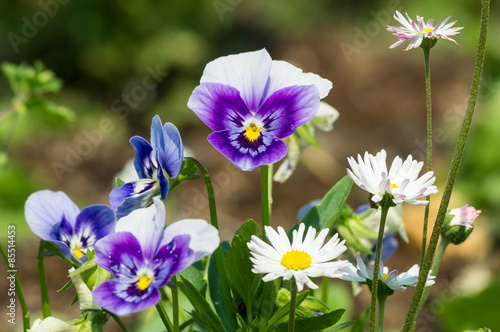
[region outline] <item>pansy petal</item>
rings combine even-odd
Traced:
[[[156,305],[160,299],[160,294],[157,288],[150,286],[146,290],[142,291],[139,290],[134,282],[123,282],[118,279],[110,279],[98,286],[92,293],[95,301],[103,308],[111,312],[120,316],[127,316],[133,313],[141,311]]]
[[[286,144],[272,134],[262,131],[260,136],[255,142],[249,142],[244,136],[243,132],[235,130],[227,130],[225,131],[215,132],[209,135],[208,139],[211,144],[239,168],[245,171],[250,171],[256,168],[257,166],[273,164],[283,158],[287,152]]]
[[[263,123],[265,131],[271,133],[278,138],[284,138],[289,136],[295,132],[296,128],[307,123],[315,117],[319,107],[319,98],[317,88],[313,85],[305,86],[290,86],[277,91],[269,97],[257,112],[256,117]]]
[[[319,93],[319,98],[321,99],[327,96],[332,87],[332,82],[317,75],[312,73],[303,73],[302,70],[285,61],[272,60],[272,63],[269,80],[264,99],[266,99],[280,89],[296,85],[302,86],[307,85],[314,85],[317,89]]]
[[[148,178],[149,179],[154,178],[154,173],[161,170],[161,166],[156,158],[158,157],[158,150],[153,150],[153,147],[143,138],[139,136],[133,136],[129,141],[133,147],[135,154],[134,165],[138,175],[142,179]]]
[[[137,238],[131,232],[116,232],[118,233],[111,234],[97,241],[95,245],[95,261],[97,264],[113,274],[117,278],[132,278],[136,276],[136,272],[145,265],[141,246]]]
[[[153,261],[154,265],[153,268],[155,276],[155,283],[159,288],[165,285],[171,277],[180,272],[191,265],[195,262],[195,252],[189,248],[190,240],[191,240],[189,235],[184,234],[182,235],[178,235],[173,238],[171,242],[166,245],[160,247]]]
[[[182,141],[179,131],[176,126],[171,123],[166,123],[163,128],[165,139],[165,146],[164,150],[165,160],[163,163],[163,167],[171,178],[176,178],[182,168],[184,153]]]
[[[64,192],[56,192],[48,190],[42,190],[34,193],[29,196],[25,204],[25,217],[28,224],[32,231],[43,240],[51,241],[51,232],[54,225],[60,222],[65,218],[73,226],[80,211],[78,208]]]
[[[215,131],[220,131],[230,129],[242,128],[244,122],[248,117],[252,116],[252,114],[241,97],[239,91],[234,87],[228,85],[217,83],[203,83],[196,87],[189,99],[187,106],[209,127]]]
[[[229,85],[237,89],[241,93],[241,97],[244,101],[250,110],[255,111],[259,108],[272,65],[272,60],[266,49],[221,57],[207,64],[201,78],[200,83],[206,83],[211,82]]]
[[[167,244],[171,242],[173,238],[179,235],[190,235],[189,248],[195,252],[195,257],[194,261],[197,261],[206,256],[211,254],[218,248],[220,240],[218,230],[204,220],[200,219],[185,219],[173,223],[165,229],[163,239],[160,245]]]
[[[153,198],[154,204],[149,207],[134,210],[128,215],[118,220],[115,229],[116,232],[130,232],[136,237],[139,242],[143,252],[143,256],[147,259],[152,259],[162,238],[165,225],[165,208],[163,202],[157,197]]]
[[[160,117],[157,115],[155,115],[152,120],[150,134],[151,140],[151,144],[152,149],[157,149],[161,152],[165,152],[165,140],[162,123]]]
[[[78,234],[84,248],[92,247],[97,240],[105,236],[114,232],[115,222],[115,215],[112,209],[105,205],[92,205],[83,209],[77,217],[74,230],[74,234]]]
[[[117,219],[119,219],[135,209],[145,207],[156,193],[158,189],[158,181],[151,179],[141,179],[139,180],[130,182],[125,184],[118,188],[114,188],[110,193],[110,202],[111,206],[117,213]]]

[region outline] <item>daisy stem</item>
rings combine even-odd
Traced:
[[[288,328],[288,332],[293,332],[295,329],[295,316],[297,295],[298,291],[297,286],[295,279],[295,277],[292,277],[290,281],[290,292],[291,296],[290,301],[290,308],[289,315]]]
[[[42,304],[43,317],[46,318],[51,316],[51,311],[48,292],[47,286],[47,282],[45,270],[44,257],[41,253],[43,249],[42,247],[42,243],[40,243],[39,254],[38,252],[37,261],[38,271],[40,287]]]
[[[489,16],[490,0],[482,0],[480,28],[479,40],[476,55],[472,86],[469,99],[457,145],[454,152],[438,212],[425,257],[419,273],[419,278],[402,331],[407,332],[411,331],[412,327],[417,315],[420,302],[425,286],[428,274],[429,273],[440,235],[441,230],[446,214],[451,195],[463,154],[478,96],[484,59]]]
[[[174,332],[179,332],[179,306],[178,289],[176,276],[174,275],[171,279],[174,285],[172,289],[172,297],[173,317],[173,328]]]
[[[261,197],[262,219],[262,229],[263,239],[267,242],[267,238],[265,232],[265,226],[270,226],[270,220],[272,201],[272,175],[271,177],[272,171],[272,165],[262,165],[261,168]]]
[[[437,276],[444,254],[450,242],[449,242],[445,239],[442,236],[434,258],[431,271],[431,276]],[[419,306],[418,311],[420,311],[424,305],[429,295],[432,286],[427,286],[424,290]]]
[[[427,172],[431,171],[432,167],[432,112],[431,93],[430,70],[430,47],[424,47],[423,50],[424,54],[425,72],[426,99],[427,121]],[[421,251],[420,266],[422,266],[425,255],[425,249],[427,245],[427,234],[429,214],[430,204],[430,195],[425,198],[429,202],[425,208]]]
[[[328,298],[328,285],[329,287],[330,278],[326,277],[322,277],[322,281],[321,298],[321,302],[322,300],[325,304],[327,302]]]
[[[168,332],[173,332],[173,327],[172,323],[169,318],[168,315],[165,310],[161,303],[161,299],[160,301],[156,306],[156,308],[159,314],[162,321]]]
[[[224,258],[221,247],[220,245],[214,252],[215,256],[217,269],[222,290],[222,295],[225,301],[226,305],[230,328],[231,331],[236,331],[238,328],[234,312],[237,310],[232,310],[230,304],[234,303],[232,299],[226,272],[224,265]],[[187,159],[191,160],[195,164],[202,174],[205,182],[209,204],[210,216],[211,224],[217,229],[219,229],[218,224],[218,220],[214,192],[210,177],[206,168],[197,160],[188,156]]]
[[[384,328],[384,322],[385,310],[385,306],[386,300],[388,296],[384,295],[378,297],[378,306],[379,304],[378,319],[379,323],[378,332],[383,332]]]
[[[30,316],[28,308],[26,302],[21,284],[16,270],[7,270],[10,274],[10,275],[15,277],[15,281],[16,291],[22,309],[23,315],[23,326],[25,332],[30,328]],[[4,259],[8,267],[9,268],[13,267],[9,262],[7,253],[4,248],[2,243],[0,243],[0,252]]]
[[[374,267],[373,273],[372,288],[371,300],[370,311],[370,332],[375,332],[376,326],[375,320],[376,308],[377,297],[378,291],[378,285],[379,269],[383,239],[386,220],[389,209],[394,204],[391,199],[389,195],[385,195],[380,203],[381,209],[381,217],[376,248]],[[384,324],[379,321],[379,326]]]

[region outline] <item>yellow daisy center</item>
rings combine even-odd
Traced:
[[[306,251],[292,250],[284,254],[281,260],[281,264],[288,269],[292,269],[297,271],[302,270],[308,268],[312,262],[312,258]]]
[[[390,186],[394,189],[400,188],[399,187],[399,186],[395,184],[391,183],[390,182]]]
[[[382,281],[385,282],[388,275],[389,274],[384,273],[383,276]]]
[[[261,129],[257,128],[258,127],[254,124],[252,124],[248,127],[247,127],[245,132],[244,135],[248,140],[249,142],[253,142],[257,140],[260,136],[260,133]]]
[[[426,34],[432,31],[434,29],[432,28],[424,28],[424,30]]]
[[[83,258],[81,257],[85,256],[85,252],[84,254],[80,249],[76,248],[73,248],[75,249],[71,249],[73,250],[75,254],[78,259]]]
[[[145,276],[144,276],[139,279],[140,280],[136,283],[137,287],[141,290],[145,290],[150,284],[152,280],[149,277]]]

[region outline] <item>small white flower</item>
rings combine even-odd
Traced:
[[[463,226],[468,229],[473,227],[472,222],[478,217],[482,210],[476,210],[474,207],[466,205],[459,208],[451,209],[450,214],[454,216],[450,223],[450,226],[456,226],[454,225]]]
[[[323,229],[316,238],[316,230],[310,226],[304,239],[305,225],[301,223],[298,230],[293,230],[293,238],[291,244],[286,233],[282,227],[278,227],[278,233],[273,228],[266,226],[266,235],[269,240],[270,245],[266,243],[256,236],[252,236],[251,241],[247,243],[249,249],[253,257],[249,257],[254,264],[252,272],[258,274],[263,273],[267,274],[261,279],[267,282],[282,276],[284,280],[289,280],[294,276],[299,292],[303,290],[304,284],[313,289],[319,288],[309,278],[324,276],[332,278],[339,277],[346,274],[339,269],[346,267],[350,264],[348,261],[331,261],[346,251],[345,240],[340,242],[336,233],[325,245],[324,242],[329,232],[329,229]]]
[[[352,170],[347,169],[347,173],[359,187],[367,191],[373,195],[371,199],[374,203],[379,203],[386,194],[391,194],[394,204],[401,204],[404,202],[414,205],[427,205],[428,201],[418,199],[438,192],[437,187],[433,185],[435,178],[431,170],[418,178],[419,173],[423,166],[423,162],[416,162],[410,154],[404,162],[399,156],[395,158],[388,173],[386,162],[386,152],[383,150],[374,156],[366,152],[363,159],[359,154],[357,163],[353,157],[347,158]]]
[[[446,24],[451,16],[447,17],[443,22],[439,22],[435,27],[433,24],[433,19],[430,19],[426,22],[424,22],[424,18],[417,15],[417,23],[410,19],[407,13],[406,14],[407,20],[398,10],[394,16],[394,18],[403,26],[396,27],[387,25],[387,30],[391,32],[400,39],[398,41],[390,46],[391,49],[398,46],[406,40],[412,40],[405,50],[406,51],[420,46],[424,38],[436,39],[439,38],[446,39],[452,41],[458,45],[455,40],[450,37],[451,36],[459,34],[459,30],[463,29],[463,27],[454,27],[456,21]]]
[[[380,262],[379,275],[378,280],[381,281],[393,290],[405,291],[408,286],[415,287],[418,281],[419,268],[417,264],[414,265],[406,272],[399,274],[397,270],[389,271],[388,267],[383,266],[383,262]],[[354,281],[362,283],[366,283],[373,280],[373,266],[370,265],[367,267],[359,256],[356,258],[357,262],[357,267],[356,267],[350,263],[348,267],[341,269],[348,275],[340,276],[341,279],[349,281]],[[434,277],[429,275],[425,285],[426,287],[435,284]]]

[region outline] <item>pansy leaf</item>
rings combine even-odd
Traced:
[[[193,264],[187,268],[183,270],[180,274],[186,279],[205,297],[207,286],[207,282],[204,278],[204,270],[203,265],[201,261],[198,261]]]
[[[229,318],[228,319],[227,305],[232,306],[232,303],[228,304],[224,299],[222,293],[222,288],[218,271],[216,263],[216,255],[211,255],[208,267],[208,281],[210,297],[213,305],[217,314],[221,319],[226,331],[230,331]],[[225,257],[230,245],[228,241],[220,243],[223,257]]]
[[[198,314],[201,322],[207,327],[209,331],[223,331],[224,328],[221,321],[217,315],[213,310],[210,305],[207,301],[205,297],[185,278],[181,275],[179,275],[181,282],[177,282],[179,287],[189,300]]]
[[[115,187],[118,188],[119,188],[125,184],[125,182],[119,178],[117,177],[115,177]]]
[[[66,290],[70,288],[73,284],[72,280],[69,280],[65,285],[55,292],[61,292]]]
[[[233,238],[225,260],[228,277],[232,284],[233,289],[242,299],[246,307],[253,302],[261,279],[260,275],[255,274],[251,271],[252,267],[252,263],[250,259],[250,251],[247,245],[253,235],[259,236],[259,228],[255,220],[249,219],[240,227],[237,233]]]
[[[39,255],[48,257],[52,256],[56,256],[62,259],[67,263],[73,267],[73,263],[66,258],[61,251],[57,245],[53,242],[42,240],[40,240]]]
[[[197,168],[194,162],[189,158],[184,158],[182,168],[179,174],[174,178],[169,180],[169,190],[171,190],[181,183],[182,181],[187,180],[194,180],[199,178],[200,177],[197,173]]]
[[[321,147],[318,142],[313,133],[313,129],[312,129],[310,124],[306,124],[302,126],[301,126],[296,129],[296,133],[303,139],[308,143],[313,146],[317,149],[321,151]]]
[[[300,319],[295,320],[295,331],[306,331],[310,332],[321,331],[334,325],[340,320],[346,309],[340,309],[315,317],[311,317]],[[288,323],[282,323],[277,325],[275,331],[278,332],[284,332],[288,331]]]
[[[365,328],[369,312],[370,308],[369,307],[363,311],[358,317],[354,323],[350,331],[351,332],[363,332]]]

